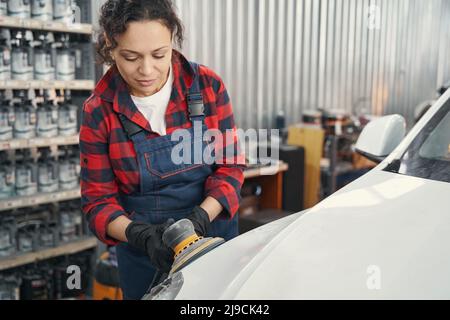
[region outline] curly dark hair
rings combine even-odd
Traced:
[[[174,37],[179,48],[181,48],[184,38],[184,28],[179,18],[176,13],[175,8],[171,0],[107,0],[101,8],[99,22],[100,28],[96,48],[98,56],[98,62],[110,65],[114,63],[111,56],[111,52],[117,45],[115,37],[125,32],[127,28],[128,23],[135,21],[159,21],[165,25],[171,32]],[[111,43],[109,47],[106,41],[105,35]]]

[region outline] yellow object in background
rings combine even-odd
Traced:
[[[98,262],[96,266],[95,275],[93,283],[93,290],[92,294],[93,300],[123,300],[123,296],[122,291],[119,286],[118,279],[118,271],[117,267],[107,262],[110,257],[110,252],[104,252],[100,257]]]
[[[296,125],[288,128],[288,140],[287,142],[289,145],[300,146],[305,149],[305,170],[304,193],[304,208],[310,208],[319,202],[320,198],[320,181],[321,173],[320,162],[323,155],[324,131],[321,127],[313,125]],[[284,192],[289,192],[289,190],[284,190]]]
[[[94,279],[93,290],[93,300],[122,300],[123,298],[121,288],[117,287],[108,286],[101,284],[95,280]]]

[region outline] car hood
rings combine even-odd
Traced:
[[[407,299],[450,298],[450,184],[386,172],[375,169],[321,202],[304,214],[298,213],[246,233],[228,242],[207,254],[182,270],[184,283],[176,299]]]

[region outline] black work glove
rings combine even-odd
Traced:
[[[130,245],[144,252],[149,256],[152,263],[157,269],[164,272],[168,272],[170,269],[174,260],[174,253],[171,248],[167,247],[162,240],[162,234],[170,225],[174,223],[174,219],[170,219],[162,224],[151,224],[139,221],[134,221],[129,224],[125,230],[125,234]]]
[[[200,236],[204,236],[208,233],[210,226],[210,221],[208,213],[202,208],[199,206],[197,206],[193,208],[192,213],[186,218],[188,219],[193,223],[195,232]]]

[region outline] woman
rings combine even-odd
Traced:
[[[173,49],[174,41],[181,47],[183,39],[183,28],[170,0],[108,0],[101,8],[100,25],[103,30],[96,46],[102,62],[111,66],[84,104],[80,139],[82,176],[81,181],[82,207],[93,233],[107,245],[116,245],[121,286],[125,299],[139,299],[145,294],[157,269],[167,272],[173,261],[173,252],[162,243],[161,235],[172,219],[188,218],[193,224],[197,233],[202,236],[218,236],[227,240],[237,235],[237,217],[243,174],[238,156],[208,165],[205,161],[199,163],[173,161],[172,156],[177,143],[173,138],[178,129],[186,129],[193,135],[192,145],[200,142],[202,155],[208,146],[194,131],[194,127],[200,128],[202,133],[208,129],[217,129],[224,133],[232,129],[232,140],[222,147],[237,147],[236,129],[229,97],[221,79],[207,67],[190,62],[179,52]]]

